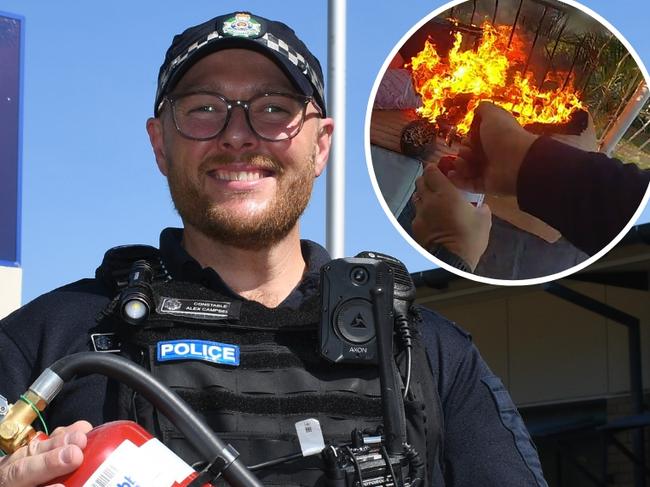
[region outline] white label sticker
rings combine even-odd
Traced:
[[[110,454],[82,487],[169,487],[185,479],[195,471],[155,438],[151,439],[139,448],[129,440],[125,440]]]
[[[319,421],[313,418],[309,418],[295,423],[297,433],[303,456],[305,457],[319,453],[325,448],[324,441]]]
[[[108,456],[95,472],[82,487],[116,487],[126,485],[127,487],[134,486],[143,487],[133,475],[134,472],[129,468],[131,461],[137,455],[138,447],[130,441],[125,440]]]
[[[152,485],[159,486],[170,486],[175,483],[180,483],[192,474],[195,471],[173,452],[157,439],[153,438],[140,447],[140,452],[144,461],[149,465],[155,466],[157,470],[156,475],[151,477]]]

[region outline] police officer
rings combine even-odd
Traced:
[[[328,157],[334,123],[326,114],[320,63],[288,26],[247,12],[234,12],[193,27],[175,37],[160,70],[153,117],[146,124],[159,170],[167,177],[173,201],[183,221],[183,228],[162,231],[159,251],[135,246],[108,252],[94,279],[86,279],[45,294],[0,322],[0,391],[13,402],[40,371],[59,358],[79,351],[117,348],[173,385],[186,389],[184,397],[237,447],[247,464],[296,445],[286,424],[310,414],[322,420],[324,434],[350,432],[350,425],[375,425],[379,422],[376,372],[371,368],[337,368],[323,362],[312,349],[320,267],[330,259],[323,248],[313,242],[300,240],[298,219],[310,199],[313,180],[323,172]],[[503,385],[488,369],[467,334],[432,311],[422,309],[414,314],[414,380],[405,405],[410,435],[426,465],[428,484],[440,486],[546,486],[534,447]],[[34,442],[0,461],[0,487],[23,487],[43,484],[80,466],[89,426],[127,415],[147,425],[184,458],[193,457],[181,438],[133,393],[102,377],[92,376],[69,383],[46,412],[49,423],[60,426],[48,441]],[[152,285],[157,304],[145,326],[126,326],[112,304],[121,284],[114,278],[145,253],[156,276]],[[262,477],[277,485],[314,485],[314,464],[296,466]],[[117,330],[119,344],[105,341]]]

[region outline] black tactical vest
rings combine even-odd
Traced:
[[[298,310],[280,307],[271,309],[256,302],[243,299],[236,301],[198,283],[173,280],[166,273],[156,248],[143,246],[127,246],[109,250],[96,276],[118,291],[123,284],[134,260],[145,259],[154,264],[158,274],[151,285],[156,307],[142,325],[131,325],[120,319],[115,299],[99,320],[110,320],[121,341],[122,354],[141,365],[177,393],[196,411],[201,414],[223,441],[233,445],[247,466],[301,452],[294,423],[310,418],[318,419],[326,442],[349,442],[353,429],[373,434],[382,422],[381,396],[377,367],[367,365],[333,364],[320,357],[318,338],[320,296],[307,299]],[[415,447],[426,466],[427,474],[425,485],[429,484],[434,463],[438,461],[441,425],[437,385],[417,331],[418,321],[413,318],[413,366],[409,397],[404,403],[408,443]],[[136,393],[125,386],[119,386],[119,416],[136,421],[155,435],[190,464],[198,464],[203,459],[167,419]],[[323,485],[323,463],[318,454],[254,472],[265,485],[289,487]],[[207,341],[239,347],[239,365],[196,360],[160,360],[161,346],[174,342]],[[404,353],[397,353],[397,363],[404,362]],[[180,352],[190,352],[188,346],[182,345]],[[194,353],[206,353],[197,346]]]

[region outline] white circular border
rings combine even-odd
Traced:
[[[485,284],[513,286],[520,286],[540,284],[559,279],[579,271],[595,262],[608,252],[625,236],[641,214],[650,198],[650,185],[648,188],[638,208],[624,228],[611,242],[598,252],[584,261],[563,271],[542,277],[518,280],[489,278],[462,271],[434,257],[414,240],[397,221],[390,210],[380,190],[375,174],[370,151],[370,123],[373,105],[380,82],[384,75],[390,62],[406,41],[419,29],[430,20],[445,11],[469,0],[453,0],[436,9],[415,24],[400,40],[390,52],[380,70],[371,91],[366,112],[364,142],[365,155],[368,171],[375,194],[384,211],[393,225],[407,242],[424,257],[433,263],[459,276]],[[614,26],[598,14],[587,7],[573,0],[558,0],[587,14],[607,28],[626,48],[632,56],[644,77],[646,82],[650,87],[650,76],[640,57],[631,45]]]

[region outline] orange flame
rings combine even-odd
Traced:
[[[559,83],[560,87],[542,92],[537,87],[531,72],[510,74],[516,65],[525,63],[526,54],[523,41],[515,35],[508,47],[511,27],[507,26],[493,26],[487,21],[482,24],[482,36],[475,50],[460,51],[464,34],[456,32],[453,46],[445,59],[441,58],[433,44],[427,40],[423,50],[411,59],[410,67],[416,91],[421,95],[423,105],[417,110],[420,115],[432,122],[442,119],[455,126],[459,134],[467,134],[474,116],[474,110],[481,101],[490,101],[510,111],[522,125],[538,122],[555,124],[567,123],[573,111],[584,108],[571,82],[562,90],[561,81],[567,74],[559,72],[546,78]]]

